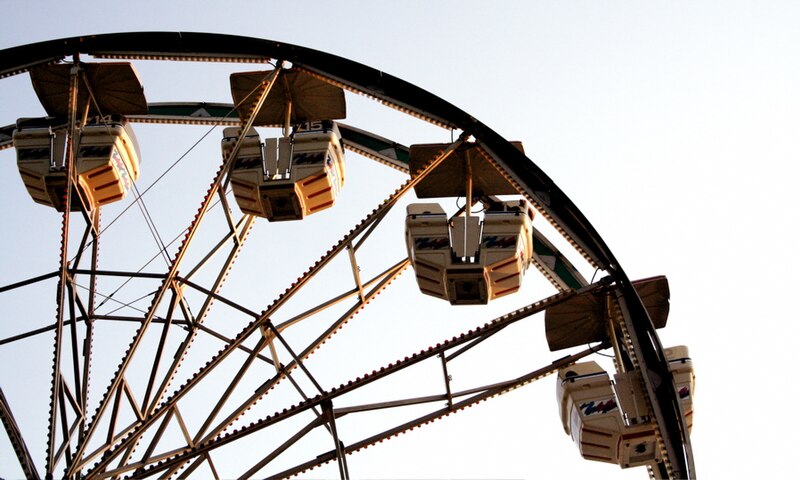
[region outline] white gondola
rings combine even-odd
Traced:
[[[478,216],[458,216],[449,221],[441,207],[436,203],[414,204],[407,206],[406,231],[406,243],[421,293],[448,300],[452,305],[486,304],[490,300],[515,292],[520,288],[522,278],[532,258],[532,228],[533,210],[526,200],[500,202],[484,213],[482,221]]]
[[[686,420],[687,428],[691,431],[693,423],[693,401],[695,377],[687,346],[678,346],[665,349],[665,355],[669,362],[670,371],[672,373],[681,406],[682,411]]]
[[[333,206],[344,184],[345,173],[344,154],[338,127],[332,121],[309,122],[288,137],[268,139],[262,144],[255,128],[249,131],[231,168],[230,177],[234,195],[241,210],[246,213],[264,217],[271,221],[298,220]],[[225,128],[222,144],[223,155],[227,157],[232,151],[241,133],[240,127]]]
[[[481,236],[480,259],[486,270],[493,298],[513,293],[519,290],[523,276],[533,256],[532,223],[534,211],[530,204],[524,200],[519,200],[501,203],[498,209],[490,209],[485,212]]]
[[[447,294],[444,273],[452,263],[452,254],[447,215],[439,204],[431,203],[424,204],[412,204],[407,207],[406,230],[406,241],[409,252],[409,257],[414,268],[418,285],[422,293],[441,298],[447,298]]]
[[[115,118],[110,120],[106,118],[102,122],[85,125],[74,141],[78,151],[74,167],[77,175],[71,206],[71,211],[80,211],[82,202],[89,210],[123,199],[139,176],[139,151],[133,131],[123,119]],[[35,202],[53,207],[60,212],[66,208],[66,126],[54,127],[46,125],[32,125],[21,119],[12,136],[17,154],[17,166],[27,190]]]
[[[595,361],[575,364],[560,370],[557,385],[557,393],[562,424],[566,433],[571,436],[583,457],[590,460],[617,464],[623,468],[655,464],[663,459],[657,444],[656,425],[649,416],[640,373],[636,370],[615,374],[613,383],[608,375]],[[694,375],[686,346],[680,346],[664,350],[669,364],[680,399],[681,409],[687,424],[691,428],[692,407],[691,403],[694,389]]]

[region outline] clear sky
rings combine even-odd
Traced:
[[[0,0],[3,13],[0,48],[69,36],[126,31],[203,31],[267,38],[322,50],[372,66],[411,82],[457,105],[508,139],[522,140],[526,153],[568,194],[601,234],[631,278],[667,275],[672,295],[670,322],[660,334],[664,345],[688,344],[697,376],[693,441],[698,474],[704,478],[752,478],[789,471],[795,451],[791,435],[797,423],[790,408],[798,392],[791,363],[800,328],[791,305],[794,290],[790,275],[800,264],[793,240],[798,232],[797,193],[794,187],[800,150],[800,6],[795,2],[690,1],[656,2],[437,1],[235,2],[192,1],[111,3],[42,1],[22,3]],[[553,377],[350,457],[351,474],[363,478],[647,478],[645,470],[624,471],[583,461],[559,425]],[[0,151],[0,185],[2,195],[2,285],[46,270],[27,271],[34,258],[44,255],[51,270],[57,265],[58,250],[30,251],[16,237],[58,235],[58,219],[26,198],[14,166],[13,150]],[[1,80],[0,125],[38,114],[26,77]],[[202,100],[204,72],[201,67],[194,82],[153,75],[145,90],[165,97],[151,100]],[[0,438],[0,477],[19,476],[4,434]],[[404,143],[417,142],[407,130],[386,124],[375,130]],[[543,330],[532,330],[540,336],[520,348],[545,349]],[[45,366],[50,362],[52,338],[39,343]],[[364,372],[386,363],[360,355]],[[12,365],[0,366],[0,384],[5,390]],[[386,193],[403,180],[397,175],[387,180]],[[495,364],[514,373],[526,365]],[[319,470],[315,475],[336,477],[336,470]],[[172,150],[183,151],[190,142],[184,139]],[[38,445],[33,457],[40,461],[44,452]],[[307,265],[301,261],[291,271],[301,272]],[[16,316],[4,314],[2,323],[13,322]],[[47,373],[30,381],[49,382]],[[317,245],[317,257],[329,247]],[[144,167],[159,161],[143,158]]]

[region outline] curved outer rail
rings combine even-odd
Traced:
[[[680,408],[677,394],[668,367],[658,336],[645,308],[627,276],[597,231],[569,198],[540,168],[497,133],[462,110],[427,91],[393,76],[354,61],[320,51],[285,43],[249,37],[194,32],[131,32],[66,38],[19,46],[0,51],[0,78],[21,73],[34,66],[54,62],[78,54],[86,54],[101,57],[176,60],[260,62],[272,59],[287,61],[313,74],[317,74],[346,88],[371,96],[388,105],[442,126],[460,130],[474,137],[493,158],[518,184],[526,195],[567,235],[592,263],[608,272],[617,283],[623,316],[629,324],[634,347],[641,363],[643,376],[666,449],[673,476],[680,478],[694,478],[694,466],[688,433]]]

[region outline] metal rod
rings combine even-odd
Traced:
[[[119,475],[122,473],[144,467],[143,463],[138,462],[136,463],[130,464],[110,470],[92,475],[92,478],[96,478],[101,479],[114,477]],[[186,452],[191,449],[185,447],[181,447],[165,452],[159,454],[148,459],[155,463]]]
[[[226,343],[230,343],[231,339],[213,330],[202,324],[197,324],[196,327],[200,330]],[[247,347],[243,345],[239,345],[239,349],[246,353],[251,354],[255,353],[256,358],[272,365],[275,363],[272,360],[254,350]]]
[[[297,356],[297,355],[283,337],[271,323],[266,326],[271,330],[273,335],[278,339],[289,353],[293,360],[293,365],[299,366],[300,368],[314,385],[321,394],[324,390],[307,368],[301,358]]]
[[[162,333],[155,353],[150,374],[142,402],[142,404],[145,408],[148,404],[149,400],[158,370],[167,340],[168,333],[173,317],[177,301],[177,297],[173,295],[170,300],[167,312],[167,317],[163,325]]]
[[[211,470],[215,480],[220,480],[220,477],[212,460],[210,454],[205,454],[205,458]]]
[[[83,253],[87,247],[88,239],[91,234],[95,233],[92,227],[93,225],[96,210],[94,210],[91,217],[85,217],[87,228],[85,229],[78,248],[78,252],[70,263],[74,266],[79,265],[82,259]],[[97,235],[93,235],[95,239]]]
[[[80,405],[75,397],[70,390],[68,385],[67,385],[66,381],[62,376],[62,390],[64,391],[66,400],[68,400],[74,411],[79,417],[84,415],[84,413],[81,409]]]
[[[503,329],[501,328],[487,333],[477,338],[457,351],[453,353],[446,357],[446,361],[450,361],[461,355],[465,352],[473,348],[489,338]]]
[[[76,314],[76,302],[77,293],[72,286],[71,278],[67,286],[67,294],[70,300],[69,305],[69,311],[70,319],[69,323],[70,339],[72,358],[73,381],[75,382],[74,388],[76,392],[80,392],[82,387],[82,376],[80,370],[81,363],[79,358],[78,337]],[[82,410],[80,415],[83,415]]]
[[[357,262],[354,249],[352,243],[350,243],[347,248],[353,274],[354,280],[355,281],[359,296],[362,302],[365,302],[364,289],[361,281],[360,274],[360,268]]]
[[[69,450],[70,445],[68,441],[64,441],[59,448],[55,455],[56,461],[60,460],[60,458],[66,454],[68,463],[74,459]],[[65,432],[69,432],[64,436],[70,440],[75,433],[79,426],[81,418],[77,417],[72,423],[68,430],[65,428],[65,424],[62,421],[62,427]]]
[[[148,446],[144,452],[140,463],[145,463],[152,453],[160,440],[174,415],[173,410],[170,410],[164,417],[160,425],[156,431],[153,438]]]
[[[106,444],[110,445],[115,434],[113,434],[119,409],[119,405],[121,400],[121,389],[122,385],[120,384],[115,390],[113,394],[114,398],[113,402],[113,406],[109,422],[109,426],[106,439]]]
[[[349,480],[349,473],[347,467],[345,449],[343,443],[339,438],[336,426],[335,417],[333,410],[332,401],[328,399],[322,402],[321,405],[324,415],[330,427],[333,437],[340,476],[342,480]]]
[[[135,398],[128,381],[124,380],[122,383],[123,391],[125,394],[127,399],[137,418],[141,420],[143,417],[141,408],[136,403]]]
[[[86,331],[84,337],[83,352],[83,370],[84,374],[80,392],[81,411],[83,412],[80,424],[78,438],[78,443],[82,443],[86,424],[88,420],[87,410],[89,399],[89,375],[92,362],[92,352],[94,328],[94,323],[93,316],[95,312],[95,301],[97,278],[96,274],[94,273],[97,269],[99,256],[99,234],[93,231],[94,239],[92,243],[91,260],[92,272],[89,277],[88,310],[85,314],[85,325]],[[94,223],[99,230],[100,222],[100,209],[96,209],[94,216]],[[78,307],[83,312],[83,305],[78,301]]]
[[[354,246],[352,247],[354,251],[358,251],[361,246],[373,232],[382,222],[390,210],[386,209],[379,214],[370,225],[369,227],[358,240]]]
[[[227,200],[228,187],[230,180],[230,176],[228,176],[225,181],[222,188],[218,190],[218,194],[224,215],[230,232],[234,234],[235,238],[234,239],[237,243],[241,240],[235,235],[236,229],[235,224],[233,220],[232,212]]]
[[[151,279],[158,279],[162,280],[166,278],[168,274],[162,273],[151,273],[139,272],[121,271],[99,270],[74,269],[75,270],[71,270],[72,275],[81,274],[104,276],[129,277]]]
[[[67,413],[64,407],[66,400],[64,395],[64,391],[67,383],[63,381],[62,387],[59,391],[61,408],[59,409],[60,413],[62,437],[63,437],[62,443],[57,452],[55,453],[53,461],[55,465],[59,462],[62,455],[67,454],[67,462],[69,462],[69,448],[71,433],[68,426]],[[77,420],[74,425],[77,426]]]
[[[193,441],[186,425],[180,412],[179,408],[176,405],[174,408],[174,413],[175,417],[178,421],[182,432],[190,448],[195,445]]]
[[[128,432],[136,426],[136,422],[133,422],[120,432],[113,436],[111,444],[105,444],[101,445],[95,450],[84,458],[75,457],[76,468],[79,470],[86,466],[94,459],[110,449],[114,442],[121,440]]]
[[[33,284],[45,280],[59,276],[59,271],[55,271],[50,273],[42,275],[18,282],[4,286],[0,287],[0,293]]]
[[[348,407],[339,408],[335,410],[336,417],[342,417],[349,414],[367,412],[378,410],[423,404],[427,403],[444,401],[448,400],[448,394],[439,394],[398,400],[386,401]],[[485,391],[485,389],[481,389],[478,391]]]
[[[197,443],[214,420],[224,405],[233,393],[245,374],[256,358],[255,352],[260,350],[267,341],[263,338],[260,338],[256,347],[253,352],[249,355],[223,393],[212,410],[207,416],[205,420],[193,438],[193,443]]]
[[[358,294],[358,290],[354,289],[348,291],[318,305],[277,325],[276,328],[282,332],[289,327],[317,313],[322,310]],[[365,283],[364,284],[365,287],[370,287],[383,278],[396,272],[408,259],[402,259],[394,264]]]
[[[469,261],[470,256],[467,247],[469,243],[468,232],[469,234],[469,222],[471,215],[473,187],[472,171],[470,159],[470,155],[466,154],[466,168],[467,172],[466,179],[466,192],[465,215],[464,232],[463,251],[465,252],[466,260]]]
[[[195,470],[203,464],[207,457],[207,455],[202,455],[196,459],[193,463],[181,473],[181,478],[189,478]]]
[[[315,428],[324,423],[324,418],[316,418],[302,428],[290,438],[263,459],[257,463],[246,472],[239,477],[239,480],[253,478],[258,471],[265,466]]]
[[[239,245],[241,241],[236,227],[240,228],[244,224],[253,224],[254,217],[250,215],[245,215],[237,223],[235,228],[231,222],[231,229],[209,252],[204,258],[200,260],[197,264],[184,278],[191,279],[209,260],[215,256],[230,239],[233,239],[235,245]]]
[[[91,321],[92,325],[96,320],[111,321],[117,321],[137,323],[142,323],[142,317],[117,316],[107,315],[96,315],[91,318],[85,315],[76,318],[77,321]],[[0,346],[6,344],[21,340],[43,333],[54,330],[56,326],[55,323],[47,326],[32,330],[28,332],[10,337],[0,340]],[[197,327],[223,341],[229,344],[232,340],[198,324]],[[172,320],[172,325],[188,327],[191,324],[185,320]],[[151,323],[160,324],[167,323],[167,319],[155,318]],[[250,350],[245,347],[239,346],[244,351],[249,352]],[[63,324],[66,326],[73,322],[68,320]]]
[[[453,401],[453,397],[450,384],[451,379],[448,371],[447,364],[447,360],[443,352],[439,354],[441,361],[443,374],[446,390],[446,394],[448,402],[448,406],[452,408]]]
[[[283,136],[288,137],[290,133],[291,125],[291,117],[293,105],[292,100],[290,96],[290,89],[287,88],[283,91],[285,92],[286,102],[285,119],[283,129]]]
[[[66,189],[64,203],[64,211],[62,217],[62,232],[59,271],[59,280],[56,299],[57,303],[54,356],[51,389],[51,396],[45,474],[46,478],[52,478],[55,467],[54,451],[60,393],[61,361],[61,350],[62,332],[64,320],[64,303],[69,263],[68,257],[69,243],[69,221],[72,201],[73,187],[73,171],[77,158],[78,149],[74,146],[80,130],[77,121],[78,83],[80,72],[77,54],[74,59],[74,64],[70,71],[70,86],[68,110],[71,122],[67,137],[67,149],[65,170],[66,182]]]
[[[190,287],[206,295],[210,299],[217,300],[239,311],[252,318],[258,318],[259,314],[239,304],[220,295],[209,289],[207,289],[181,276],[177,276],[176,281],[182,284]]]

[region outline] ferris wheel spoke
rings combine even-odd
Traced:
[[[257,346],[241,367],[231,383],[231,387],[226,390],[208,415],[206,421],[197,434],[192,435],[193,441],[188,443],[185,448],[190,448],[205,433],[204,440],[215,437],[255,404],[262,396],[283,379],[290,378],[290,372],[296,368],[303,368],[301,359],[317,348],[358,310],[362,307],[363,303],[359,300],[313,342],[300,353],[292,355],[292,361],[281,368],[278,374],[267,382],[239,406],[232,409],[230,414],[206,434],[205,430],[211,425],[211,420],[216,416],[239,381],[248,371],[254,355],[261,347]],[[162,413],[169,414],[172,408],[178,406],[181,398],[191,391],[193,387],[199,384],[198,376],[175,392],[173,397],[160,406],[149,418],[145,418],[137,430],[142,433],[153,425]],[[133,435],[108,452],[105,458],[92,469],[88,475],[103,475],[102,471],[115,457],[115,452],[128,448],[136,442],[137,435]],[[367,297],[367,302],[399,273],[405,265],[402,261],[398,266],[392,269],[372,288]],[[271,329],[271,338],[281,341],[282,337],[276,329]],[[283,341],[284,347],[291,352],[291,347]],[[207,366],[203,374],[210,372],[211,367]],[[266,344],[266,340],[262,338],[258,345]],[[136,468],[137,463],[129,466],[129,470]],[[154,458],[163,458],[164,454],[157,454]],[[118,472],[123,470],[112,470]]]
[[[291,297],[318,271],[326,265],[330,260],[370,226],[373,221],[382,217],[382,213],[393,205],[398,198],[410,190],[416,184],[425,178],[426,174],[447,158],[466,139],[466,135],[462,135],[457,141],[450,145],[413,177],[394,192],[379,208],[375,210],[355,228],[336,246],[314,266],[290,289],[276,301],[262,314],[257,322],[253,322],[219,353],[211,360],[183,386],[177,390],[168,401],[155,410],[150,418],[154,421],[163,412],[177,401],[196,385],[218,365],[261,325],[272,325],[269,321],[270,316]],[[309,347],[304,350],[299,356],[301,358],[313,351],[320,345],[348,319],[357,309],[361,308],[361,303],[338,320]],[[108,454],[106,459],[101,461],[92,471],[104,468],[113,456]],[[138,437],[134,435],[118,448],[128,448]],[[146,420],[138,429],[141,433],[149,427],[150,420]],[[382,287],[382,283],[373,289],[370,296],[377,294]],[[235,412],[229,418],[238,418],[240,412]],[[290,369],[295,368],[296,364],[293,360],[289,365]],[[280,374],[275,380],[282,379]],[[229,158],[235,158],[233,152]]]
[[[205,215],[209,209],[213,198],[222,185],[222,180],[242,143],[243,137],[235,145],[232,153],[221,166],[212,182],[208,192],[204,197],[195,219],[190,226],[182,244],[170,265],[169,270],[163,283],[153,299],[150,309],[127,351],[124,355],[121,363],[109,386],[85,435],[82,443],[78,448],[76,454],[79,458],[84,452],[87,444],[91,440],[99,420],[109,406],[110,393],[118,388],[123,376],[147,329],[154,317],[157,308],[165,296],[168,289],[172,289],[180,266],[188,248],[191,244]],[[254,110],[244,126],[249,128],[274,83],[279,67],[274,71],[273,75],[265,80],[261,85],[257,94]],[[75,468],[68,470],[67,475],[75,474]]]
[[[411,366],[430,360],[487,335],[491,335],[511,324],[527,318],[544,309],[572,298],[576,294],[559,294],[491,321],[481,329],[467,333],[436,345],[374,372],[326,391],[322,394],[225,435],[214,436],[210,435],[195,444],[192,450],[169,459],[159,454],[159,463],[143,470],[141,474],[152,475],[165,470],[174,474],[183,465],[205,452],[209,452],[226,445],[307,411],[325,402],[339,399],[367,384],[386,378]],[[344,450],[350,453],[455,412],[538,379],[596,352],[597,348],[591,348],[562,358],[547,366],[513,379],[453,393],[453,398],[461,400],[421,416],[399,424],[385,431],[347,445]],[[378,403],[341,408],[331,410],[337,418],[385,409],[447,401],[449,395],[443,393],[436,395],[416,398],[384,400]],[[322,423],[318,418],[299,431],[287,442],[259,462],[244,475],[248,476],[274,459],[287,448]],[[283,471],[269,478],[284,478],[337,458],[335,449],[293,469]],[[584,290],[591,291],[600,287],[596,285]]]

